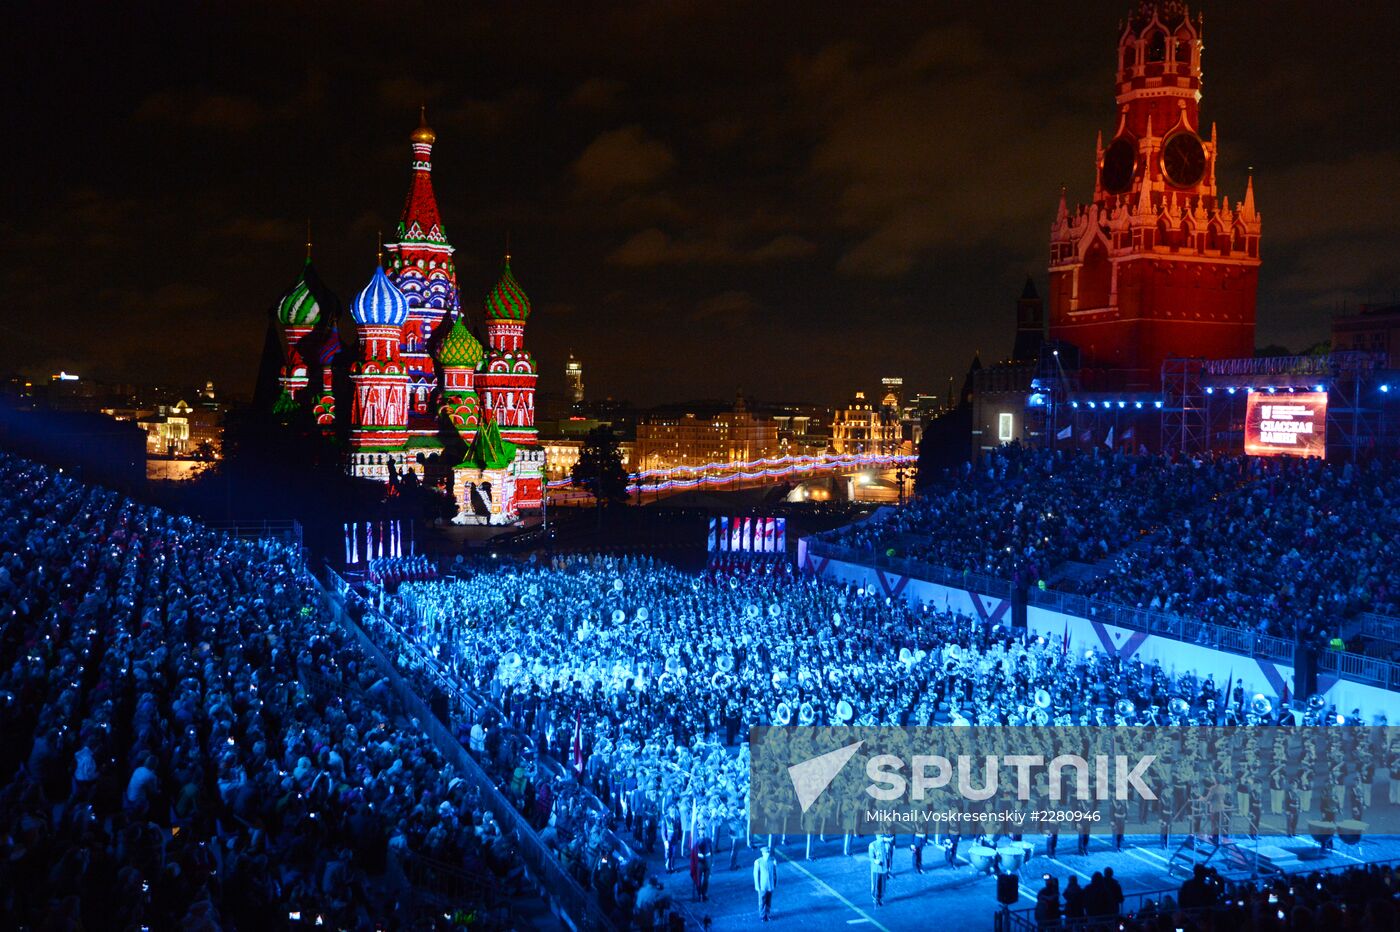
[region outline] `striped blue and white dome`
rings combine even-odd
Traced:
[[[374,275],[369,283],[354,299],[350,313],[357,324],[373,326],[402,326],[409,316],[409,305],[404,295],[387,277],[382,267],[377,266]]]

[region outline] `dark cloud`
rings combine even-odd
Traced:
[[[180,91],[166,90],[147,96],[136,109],[136,119],[170,123],[177,125],[234,132],[245,132],[256,128],[266,120],[268,115],[266,109],[254,100],[242,95],[209,93],[201,91]]]
[[[610,193],[617,189],[645,187],[659,180],[675,166],[676,158],[668,146],[650,136],[637,124],[603,133],[591,142],[574,163],[573,170],[583,190],[590,193]]]
[[[608,111],[615,108],[627,86],[624,82],[610,78],[594,77],[582,82],[572,90],[565,101],[568,106],[589,111]]]
[[[65,365],[122,376],[251,385],[267,309],[299,269],[306,218],[313,220],[316,264],[343,300],[365,284],[378,231],[392,232],[408,181],[408,135],[424,102],[438,137],[433,176],[469,315],[495,280],[507,233],[521,281],[537,305],[528,336],[547,387],[557,387],[570,348],[586,363],[590,391],[643,401],[732,393],[836,401],[888,374],[904,375],[911,390],[942,387],[978,348],[995,357],[1009,347],[1015,298],[1027,273],[1044,283],[1049,226],[1062,182],[1079,201],[1091,194],[1095,133],[1113,129],[1112,59],[1118,24],[1133,0],[1091,0],[1061,9],[1021,0],[979,5],[810,3],[571,5],[448,5],[426,19],[366,5],[286,4],[272,17],[242,5],[166,4],[159,29],[132,29],[120,4],[19,4],[11,14],[9,64],[34,78],[6,102],[10,138],[58,142],[14,147],[22,164],[0,197],[0,248],[17,260],[0,265],[7,306],[0,337],[27,366]],[[1400,46],[1400,7],[1282,0],[1268,5],[1208,4],[1204,119],[1220,124],[1222,188],[1238,201],[1251,165],[1264,222],[1258,341],[1301,345],[1325,338],[1331,310],[1389,294],[1400,282],[1400,142],[1392,50]]]

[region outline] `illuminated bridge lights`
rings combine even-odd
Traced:
[[[654,469],[629,475],[628,491],[635,492],[642,488],[645,479],[645,489],[651,491],[679,490],[730,484],[736,482],[780,479],[800,473],[834,469],[838,470],[911,465],[917,461],[917,455],[889,454],[823,455],[813,456],[787,456],[729,463],[711,463],[704,466],[680,466],[668,469]],[[572,483],[571,477],[548,481],[547,488],[554,489],[569,487]],[[718,476],[700,476],[694,475],[707,470],[724,470],[727,474]]]

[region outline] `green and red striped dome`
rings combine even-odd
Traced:
[[[438,358],[442,365],[449,367],[474,368],[482,361],[484,353],[481,344],[466,326],[459,314],[438,349]]]
[[[525,321],[528,319],[531,309],[530,301],[512,274],[509,256],[507,256],[500,279],[485,300],[485,311],[489,319]]]

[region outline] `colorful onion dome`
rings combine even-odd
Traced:
[[[407,319],[409,312],[409,305],[403,293],[389,280],[381,266],[377,266],[370,283],[357,295],[352,304],[351,315],[357,324],[372,326],[402,326]]]
[[[320,318],[320,308],[308,282],[308,277],[311,270],[311,261],[308,257],[296,282],[282,299],[277,310],[277,319],[282,326],[313,327]]]
[[[440,345],[437,356],[439,361],[443,366],[464,368],[474,368],[482,361],[484,353],[482,345],[465,325],[462,319],[459,315]]]
[[[531,310],[530,301],[512,274],[510,266],[510,258],[507,254],[500,279],[485,300],[485,312],[490,319],[527,321]]]
[[[426,118],[426,108],[424,106],[420,108],[420,124],[410,137],[412,142],[430,145],[434,144],[436,138],[435,133],[428,124]]]

